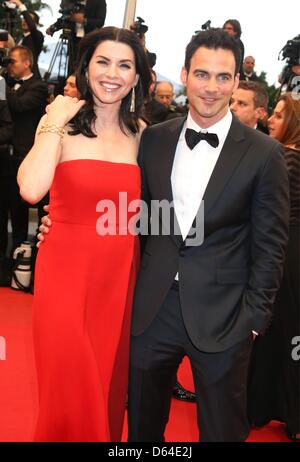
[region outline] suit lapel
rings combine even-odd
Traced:
[[[247,152],[250,141],[245,138],[244,131],[242,124],[233,116],[232,124],[225,142],[209,181],[203,197],[204,205],[204,217],[206,217],[222,192],[242,159]],[[196,216],[190,229],[195,229],[196,224]],[[197,217],[200,212],[200,206],[197,212]]]
[[[247,151],[250,141],[245,139],[244,130],[242,124],[233,116],[232,124],[219,157],[208,184],[203,198],[205,210],[205,215],[207,215],[209,211],[213,206],[216,201],[230,179],[232,175]]]

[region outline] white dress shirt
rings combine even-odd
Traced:
[[[174,204],[175,211],[183,240],[185,240],[188,234],[201,203],[207,186],[229,131],[232,120],[232,115],[229,109],[224,118],[206,130],[196,124],[189,113],[187,120],[183,127],[178,143],[176,151],[172,171],[171,180]],[[187,128],[204,132],[216,133],[219,139],[219,145],[216,149],[204,140],[200,141],[193,150],[188,147],[185,140],[185,132]]]
[[[24,81],[30,79],[33,75],[33,73],[30,74],[26,76],[19,80],[23,80]],[[15,89],[15,91],[19,89],[22,86],[18,83],[16,83],[13,88],[14,91]]]
[[[185,240],[190,230],[199,208],[208,184],[222,149],[230,128],[232,121],[232,115],[229,109],[224,118],[206,130],[196,124],[189,113],[187,120],[183,127],[178,143],[176,151],[172,170],[171,179],[174,207],[183,240]],[[197,131],[208,132],[217,134],[219,141],[218,147],[214,148],[203,139],[191,150],[187,145],[185,139],[185,132],[187,128],[193,129]],[[178,280],[179,276],[177,272],[175,279]],[[252,331],[254,335],[258,335],[256,331]]]

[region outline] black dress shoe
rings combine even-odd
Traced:
[[[173,389],[172,392],[173,397],[176,399],[188,402],[196,402],[196,394],[183,388],[181,384],[178,382],[176,382],[176,384]]]
[[[300,442],[300,433],[293,433],[288,430],[287,431],[287,435],[289,439],[295,442]]]
[[[10,278],[8,272],[8,271],[1,267],[0,268],[0,287],[9,287],[10,285]]]

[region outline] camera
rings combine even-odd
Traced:
[[[63,0],[60,5],[59,13],[61,13],[61,15],[54,24],[50,25],[48,29],[51,35],[52,35],[59,30],[64,29],[72,29],[72,15],[76,13],[84,12],[84,6],[79,1],[75,0],[76,1],[68,0]]]
[[[137,19],[130,27],[130,29],[134,31],[137,35],[141,35],[145,34],[148,30],[148,26],[144,24],[145,22],[141,17],[137,17]]]
[[[0,67],[6,67],[13,61],[8,57],[9,51],[9,50],[5,48],[1,48],[0,46]],[[7,41],[8,39],[8,31],[0,29],[0,41]]]
[[[13,259],[13,263],[11,284],[11,288],[17,290],[30,291],[30,285],[32,269],[32,250],[31,243],[25,240],[20,246],[14,250]]]
[[[201,30],[199,30],[195,31],[195,35],[196,35],[200,32],[204,30],[208,30],[211,29],[211,20],[207,20],[203,25],[202,23]]]
[[[0,3],[4,10],[12,12],[15,12],[17,9],[16,5],[13,3],[9,1],[1,1]]]
[[[12,59],[8,57],[9,53],[9,50],[5,48],[0,48],[0,67],[4,68],[8,66],[8,65],[12,63]]]
[[[207,30],[211,29],[211,20],[209,20],[205,22],[201,27],[202,30]]]
[[[279,53],[278,59],[282,60],[286,59],[286,64],[281,75],[281,87],[286,86],[286,91],[292,91],[295,85],[297,84],[293,84],[292,82],[295,75],[292,68],[296,65],[300,65],[300,33],[299,35],[288,41]]]
[[[287,59],[287,64],[292,66],[295,65],[300,65],[300,34],[294,38],[293,39],[288,41],[282,49],[279,54],[279,58],[280,60],[280,55],[282,56],[281,60]]]

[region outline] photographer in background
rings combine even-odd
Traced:
[[[46,31],[47,34],[53,36],[53,34],[61,29],[68,32],[70,54],[69,73],[74,72],[76,65],[76,59],[79,42],[85,35],[97,28],[101,28],[104,24],[106,16],[106,0],[62,0],[59,11],[61,15],[56,22],[48,27]]]
[[[11,159],[13,174],[10,179],[10,189],[12,208],[13,248],[19,246],[23,241],[27,240],[28,226],[28,204],[23,201],[19,193],[19,189],[16,179],[17,171],[20,164],[32,146],[34,141],[35,133],[38,123],[45,110],[48,92],[46,83],[34,75],[32,71],[33,61],[33,56],[30,50],[23,46],[16,46],[11,49],[9,57],[11,61],[7,68],[8,74],[6,96],[14,127],[12,140],[13,152]]]
[[[300,80],[300,33],[299,35],[288,41],[287,42],[280,52],[278,59],[285,60],[286,58],[286,64],[283,69],[279,77],[279,81],[281,85],[278,95],[282,94],[286,92],[291,92],[299,86]]]
[[[76,36],[81,38],[88,33],[92,31],[96,28],[100,28],[104,26],[106,15],[106,0],[81,0],[83,1],[72,2],[78,5],[82,4],[82,12],[77,12],[72,14],[72,20],[76,26]]]
[[[10,190],[11,178],[13,174],[11,163],[10,148],[11,139],[13,134],[13,126],[10,113],[6,101],[2,99],[0,95],[0,286],[9,286],[8,263],[6,260],[6,255],[8,240],[8,216],[11,211],[11,195]]]
[[[131,23],[130,29],[136,33],[139,38],[142,45],[145,51],[147,58],[149,66],[152,68],[155,66],[157,57],[155,53],[149,52],[147,48],[146,47],[146,35],[145,35],[148,30],[148,26],[142,23],[146,22],[142,18],[138,17],[137,16],[137,20],[132,24]]]
[[[242,33],[242,31],[241,26],[239,21],[235,19],[229,19],[224,23],[223,27],[223,31],[224,30],[231,36],[235,38],[238,43],[241,53],[241,62],[239,72],[241,76],[243,73],[244,50],[244,45],[240,38]]]
[[[35,76],[41,78],[38,66],[38,59],[43,47],[44,40],[44,36],[41,31],[38,30],[37,27],[39,23],[39,16],[36,12],[27,10],[27,6],[19,0],[11,0],[11,3],[15,4],[19,12],[23,17],[21,25],[23,33],[23,37],[21,39],[18,44],[26,47],[30,49],[33,55],[33,66],[32,70]]]

